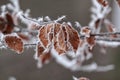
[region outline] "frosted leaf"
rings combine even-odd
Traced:
[[[66,52],[73,49],[75,51],[76,51],[80,42],[80,39],[78,34],[77,31],[70,26],[66,23],[62,24],[56,23],[52,23],[45,25],[40,28],[39,31],[38,37],[41,44],[41,46],[42,44],[44,48],[50,48],[51,45],[54,45],[54,47],[59,54],[63,53],[67,53]]]
[[[23,52],[24,46],[23,48],[23,43],[21,39],[19,37],[11,35],[6,35],[4,38],[4,40],[7,46],[8,47],[13,50],[17,52],[19,54]]]
[[[69,36],[68,43],[69,41],[75,52],[77,50],[80,43],[80,39],[78,33],[73,27],[68,25],[69,24],[65,24],[66,28],[66,31]]]
[[[55,41],[54,46],[55,50],[60,54],[66,53],[64,52],[66,51],[60,48],[58,43],[56,42]]]
[[[73,49],[75,51],[76,51],[79,44],[79,42],[77,40],[78,39],[78,36],[76,36],[78,34],[76,33],[71,29],[71,34],[70,34],[70,29],[69,29],[69,33],[67,27],[69,27],[67,24],[64,24],[59,27],[60,30],[59,31],[58,34],[56,34],[57,36],[55,37],[55,46],[54,47],[55,47],[55,49],[60,50],[58,52],[60,52],[60,55],[61,53],[66,53],[68,51],[72,50]],[[74,35],[76,38],[75,40],[76,40],[76,43],[74,41],[72,41],[72,39],[71,39]],[[57,29],[57,27],[55,29]],[[78,42],[78,44],[76,44]],[[73,44],[74,43],[74,45]],[[72,42],[73,42],[73,43]]]
[[[54,47],[59,54],[65,53],[66,49],[65,39],[64,34],[62,30],[62,28],[63,26],[59,24],[55,24],[54,29]]]
[[[41,63],[45,63],[46,61],[50,59],[51,55],[50,56],[50,51],[48,49],[48,51],[44,49],[44,46],[43,48],[40,42],[38,42],[36,48],[36,53],[35,57],[37,57],[34,59],[40,59]]]
[[[38,38],[39,36],[39,40],[44,47],[47,47],[48,43],[49,43],[48,38],[47,30],[47,26],[42,26],[39,31]]]

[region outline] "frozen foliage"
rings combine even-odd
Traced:
[[[62,22],[62,20],[67,17],[66,16],[62,16],[55,20],[51,20],[49,16],[44,17],[40,17],[36,19],[30,17],[29,12],[30,14],[30,9],[25,10],[24,12],[21,8],[20,10],[19,1],[17,0],[11,0],[11,3],[1,6],[0,25],[0,48],[9,48],[19,54],[21,54],[24,50],[24,48],[28,48],[31,47],[35,48],[35,52],[34,59],[38,61],[37,65],[40,69],[44,63],[48,63],[52,57],[53,58],[54,58],[57,63],[73,71],[108,71],[113,69],[114,67],[113,65],[101,66],[97,65],[97,63],[93,62],[91,64],[83,65],[84,61],[86,61],[92,58],[93,57],[92,53],[93,49],[96,45],[97,44],[101,46],[102,47],[116,47],[120,45],[120,34],[119,30],[117,33],[115,26],[107,19],[107,15],[110,13],[111,9],[108,2],[105,0],[92,0],[93,5],[91,9],[92,14],[91,17],[92,18],[88,26],[86,26],[82,27],[79,22],[75,21],[75,25],[78,30],[77,30],[73,28],[71,23],[69,22]],[[90,80],[86,78],[82,78],[78,79],[74,77],[74,80]],[[20,26],[20,21],[26,25],[27,26]],[[102,31],[102,30],[103,25],[106,29],[106,31]]]

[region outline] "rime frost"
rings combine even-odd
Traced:
[[[51,18],[47,16],[45,17],[40,17],[36,19],[31,17],[30,16],[30,9],[28,9],[24,11],[20,8],[19,4],[19,0],[11,0],[11,3],[4,5],[1,8],[0,21],[0,48],[9,48],[18,53],[22,53],[24,49],[24,48],[28,48],[31,47],[36,48],[34,58],[38,61],[37,65],[40,69],[44,63],[48,63],[52,57],[53,58],[54,58],[57,63],[73,71],[108,71],[114,68],[114,66],[112,65],[102,66],[98,66],[96,62],[90,63],[92,64],[83,65],[84,61],[86,61],[94,57],[92,54],[93,49],[96,45],[97,44],[101,46],[102,47],[115,47],[120,46],[120,41],[119,36],[120,38],[120,32],[115,31],[115,26],[107,19],[107,15],[110,13],[111,9],[109,5],[103,0],[92,0],[93,5],[91,9],[92,14],[91,17],[92,18],[89,24],[83,27],[80,23],[76,21],[75,24],[76,28],[72,27],[75,25],[73,25],[69,22],[62,22],[62,20],[67,17],[63,15],[64,16],[59,17],[55,20],[49,19]],[[102,31],[102,26],[104,25],[106,29],[106,33]],[[25,24],[25,27],[19,25],[21,25],[19,21],[20,21]],[[83,80],[81,79],[73,78],[76,80]]]

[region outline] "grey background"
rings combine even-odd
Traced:
[[[108,48],[107,50],[107,54],[101,54],[99,50],[99,47],[96,47],[93,56],[94,54],[94,58],[93,58],[97,63],[102,65],[111,64],[115,64],[115,66],[116,66],[114,70],[106,72],[81,72],[83,71],[71,72],[70,70],[66,69],[52,60],[49,64],[45,65],[44,65],[42,69],[38,69],[36,66],[36,62],[33,58],[34,52],[35,54],[34,49],[25,49],[24,53],[20,55],[16,54],[16,53],[9,50],[0,50],[0,80],[9,80],[7,79],[11,76],[15,76],[17,79],[18,80],[72,80],[72,76],[80,77],[82,76],[90,78],[90,80],[119,80],[120,78],[119,74],[120,74],[120,68],[119,62],[120,58],[119,49],[114,49]],[[89,23],[90,19],[90,14],[91,0],[20,0],[20,2],[21,8],[25,10],[25,9],[30,8],[32,17],[36,17],[35,18],[43,16],[49,16],[53,19],[55,19],[60,16],[63,15],[67,15],[67,19],[66,20],[71,22],[74,23],[74,21],[78,21],[80,22],[82,26],[86,26]],[[9,2],[8,0],[0,0],[0,5],[5,4]],[[110,15],[109,15],[110,17],[112,16]]]

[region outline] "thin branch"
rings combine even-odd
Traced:
[[[104,33],[93,33],[89,35],[91,36],[95,36],[104,37],[105,36],[106,37],[112,35],[120,35],[120,32],[106,32]],[[84,35],[80,35],[80,38],[84,38],[85,36]]]
[[[102,33],[92,34],[89,35],[93,36],[105,36],[116,35],[120,35],[120,32],[107,32],[106,33]]]
[[[38,44],[34,43],[29,43],[31,44],[24,44],[25,47],[30,46],[36,46]]]
[[[95,40],[99,41],[103,40],[102,41],[115,42],[120,42],[120,38],[102,38],[98,37],[100,38],[95,38]]]
[[[45,25],[50,23],[54,23],[54,21],[45,22],[41,22],[27,17],[23,15],[22,16],[22,17],[28,20],[36,23],[40,25],[40,26]]]
[[[17,30],[13,31],[13,32],[17,33],[24,32],[22,33],[27,32],[38,33],[38,30],[30,30],[24,28]]]

